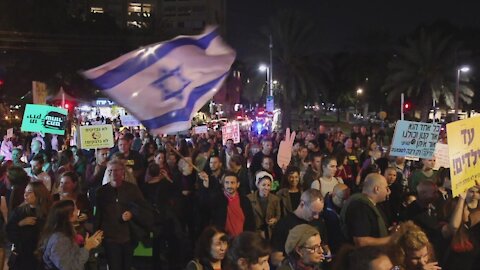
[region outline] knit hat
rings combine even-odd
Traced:
[[[269,173],[265,171],[259,171],[258,173],[257,171],[255,178],[256,179],[255,183],[257,187],[258,185],[262,179],[266,177],[270,178],[270,181],[273,182],[273,176]]]
[[[290,254],[296,247],[300,247],[305,245],[306,241],[311,237],[315,235],[319,234],[318,230],[314,227],[310,225],[306,224],[302,224],[296,226],[290,230],[287,239],[285,243],[285,253]]]

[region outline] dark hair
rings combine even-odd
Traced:
[[[30,180],[28,175],[23,168],[22,168],[18,166],[11,166],[11,167],[7,169],[7,177],[9,180],[11,185],[14,186],[26,186],[29,182]]]
[[[235,177],[237,180],[238,183],[240,181],[237,175],[238,174],[233,173],[235,172],[229,171],[225,171],[225,172],[222,178],[223,182],[222,180],[223,183],[226,177]]]
[[[35,161],[41,163],[39,164],[44,164],[44,160],[45,162],[43,155],[44,154],[39,153],[37,154],[33,157],[31,161]]]
[[[52,199],[50,193],[43,183],[41,182],[31,182],[26,186],[30,185],[36,198],[36,212],[35,210],[36,217],[40,218],[44,218],[48,214],[50,207],[52,203]],[[24,202],[20,207],[27,209],[31,207]]]
[[[338,166],[343,165],[345,160],[347,157],[347,156],[346,152],[341,152],[337,154],[336,158],[337,164]]]
[[[77,185],[76,186],[74,192],[77,193],[79,189],[79,177],[77,173],[72,171],[66,171],[68,172],[64,172],[60,177],[60,179],[64,177],[69,177],[72,182]]]
[[[151,163],[148,167],[148,174],[150,177],[154,177],[159,176],[160,172],[160,167],[159,165],[155,163]]]
[[[230,162],[236,163],[235,164],[240,166],[242,165],[244,161],[241,155],[237,154],[235,154],[230,158]]]
[[[288,179],[290,175],[296,172],[297,173],[300,175],[300,170],[298,167],[294,166],[288,166],[283,177],[281,185],[282,188],[289,188],[290,186],[289,180]],[[298,187],[301,192],[302,189],[300,182],[299,184],[298,182]]]
[[[370,269],[370,263],[374,260],[382,256],[386,256],[389,257],[385,247],[379,246],[368,246],[356,248],[351,245],[344,245],[338,253],[337,259],[334,263],[332,269],[337,270],[366,270]]]
[[[435,182],[438,187],[443,187],[445,183],[445,179],[448,178],[450,178],[450,168],[448,168],[440,167],[435,177]]]
[[[328,166],[328,165],[332,160],[336,161],[336,158],[332,156],[327,156],[323,157],[321,164],[322,168],[322,172],[323,170],[323,168]],[[343,162],[342,163],[343,165]]]
[[[242,258],[246,260],[248,263],[250,265],[258,263],[259,258],[269,255],[271,251],[270,247],[268,242],[258,234],[253,232],[243,232],[234,239],[227,253],[228,262],[232,269],[238,269],[237,261]]]
[[[62,150],[58,164],[59,166],[60,167],[67,164],[72,160],[74,156],[72,151],[68,149],[63,151]]]
[[[53,205],[46,219],[46,221],[38,243],[38,248],[36,253],[37,257],[42,258],[44,250],[46,246],[51,235],[55,233],[62,233],[73,242],[75,234],[74,228],[70,222],[70,218],[75,208],[75,203],[71,200],[60,200]]]
[[[228,237],[225,232],[217,227],[213,226],[207,226],[203,231],[199,237],[196,243],[195,250],[195,258],[199,260],[203,265],[209,265],[213,260],[211,253],[211,248],[214,236],[220,233],[225,235],[220,239],[226,242],[228,241]]]

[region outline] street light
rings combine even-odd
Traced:
[[[356,91],[357,101],[356,99],[355,106],[355,112],[358,116],[358,110],[359,96],[363,94],[363,90],[362,88],[358,88]]]
[[[362,94],[363,93],[363,89],[362,88],[358,88],[356,92],[357,94],[357,96]]]
[[[455,120],[457,120],[459,119],[458,115],[459,101],[460,83],[460,78],[461,72],[465,73],[471,70],[470,69],[468,66],[463,66],[459,68],[457,68],[457,79],[456,83],[455,100],[455,109],[454,107],[455,112],[454,114]]]
[[[270,66],[263,64],[261,64],[258,69],[262,72],[266,72],[266,80],[268,87],[269,90],[267,96],[267,101],[266,105],[267,105],[269,100],[272,100],[269,102],[273,102],[273,81],[271,71],[270,73],[271,69]],[[273,112],[273,107],[272,105],[271,111]],[[268,107],[267,110],[268,112]]]

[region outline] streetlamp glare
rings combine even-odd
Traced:
[[[462,72],[466,72],[470,71],[470,68],[467,66],[463,66],[465,67],[461,67],[460,70]]]
[[[261,64],[258,69],[259,71],[264,72],[269,68],[265,65],[263,64]]]
[[[363,89],[359,88],[359,90],[358,88],[356,92],[358,93],[356,94],[362,94],[363,93]]]

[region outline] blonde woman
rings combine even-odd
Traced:
[[[437,270],[441,269],[436,260],[435,260],[433,248],[426,235],[419,226],[415,225],[411,220],[400,225],[399,231],[393,239],[392,251],[393,263],[399,266],[403,270]]]

